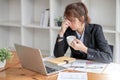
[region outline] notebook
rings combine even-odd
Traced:
[[[49,62],[59,65],[67,64],[75,61],[77,59],[65,56],[61,57],[60,57],[52,59],[46,60]]]
[[[42,74],[47,75],[53,74],[66,69],[67,68],[61,67],[63,66],[58,66],[58,65],[47,62],[43,62],[43,60],[41,52],[39,49],[37,49],[26,46],[18,44],[15,44],[15,48],[21,64],[23,68],[29,69],[30,70],[35,71]]]

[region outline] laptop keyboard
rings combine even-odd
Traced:
[[[50,73],[58,70],[51,68],[47,66],[45,66],[48,73]]]
[[[59,66],[55,64],[45,61],[44,61],[47,72],[48,73],[59,71],[66,69],[65,67]]]

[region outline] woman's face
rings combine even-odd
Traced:
[[[81,27],[82,23],[83,22],[80,22],[78,18],[74,18],[70,21],[71,25],[70,23],[70,28],[75,31],[79,29],[82,29],[82,25]]]

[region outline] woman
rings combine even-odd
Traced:
[[[108,63],[112,61],[112,53],[110,48],[106,40],[105,39],[102,28],[100,25],[96,24],[90,24],[90,20],[88,16],[88,11],[86,7],[82,2],[77,2],[79,3],[73,3],[68,5],[65,10],[64,15],[65,19],[62,23],[62,26],[59,32],[56,42],[54,50],[54,53],[55,57],[59,57],[64,56],[68,48],[69,47],[70,47],[71,51],[71,57],[73,57],[79,59],[88,59],[97,61],[104,62]],[[76,36],[77,39],[74,39],[71,44],[70,46],[68,45],[66,37],[72,35]]]

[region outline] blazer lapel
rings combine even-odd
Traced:
[[[77,40],[78,38],[76,31],[74,31],[73,35],[76,36]]]
[[[90,32],[90,28],[88,27],[90,27],[87,23],[85,26],[84,38],[84,42],[83,42],[85,46],[89,46],[90,40],[90,36],[91,36]]]

